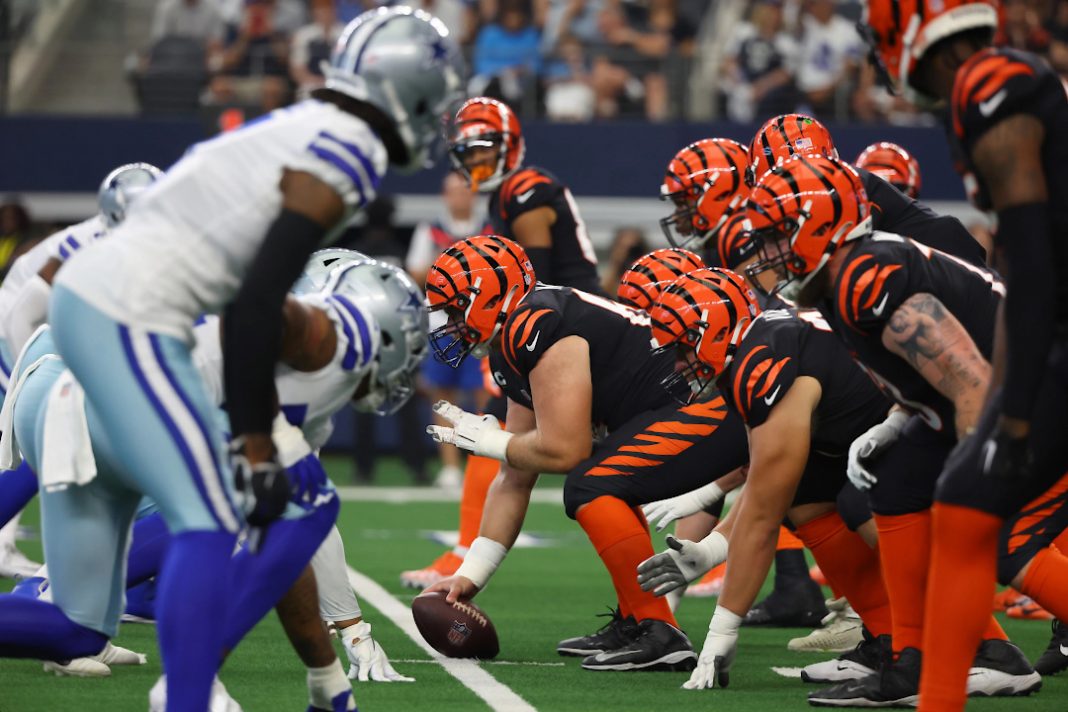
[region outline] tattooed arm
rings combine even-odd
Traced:
[[[882,343],[888,350],[904,359],[937,390],[955,405],[957,437],[963,437],[977,422],[990,380],[991,366],[979,351],[971,337],[961,324],[936,297],[928,293],[919,293],[908,298],[894,313],[882,332]]]

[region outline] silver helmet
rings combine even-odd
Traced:
[[[393,120],[408,151],[408,163],[396,167],[402,171],[424,169],[433,161],[432,148],[442,140],[441,133],[443,119],[462,95],[465,67],[460,51],[443,23],[435,17],[421,10],[402,6],[388,8],[382,7],[363,13],[348,24],[335,46],[330,62],[322,64],[326,87],[375,106]]]
[[[424,295],[411,278],[400,268],[376,260],[366,259],[338,266],[330,274],[322,291],[353,297],[359,307],[370,313],[380,327],[380,345],[375,360],[376,365],[368,395],[356,403],[357,409],[385,415],[396,412],[414,394],[416,373],[428,352],[428,315],[424,305]]]
[[[365,255],[358,251],[342,248],[325,248],[312,253],[302,273],[290,291],[298,295],[316,292],[323,288],[331,271],[337,267],[356,261],[370,259]]]
[[[123,165],[113,170],[102,182],[98,194],[98,205],[107,227],[112,228],[124,221],[127,209],[132,202],[163,174],[161,170],[149,163],[137,162]]]

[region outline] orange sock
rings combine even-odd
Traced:
[[[803,549],[805,546],[800,538],[784,526],[780,526],[776,550],[791,549]]]
[[[1032,598],[1061,621],[1068,621],[1068,558],[1055,548],[1047,548],[1040,551],[1030,563],[1021,586],[1021,592]]]
[[[580,507],[576,517],[611,575],[623,615],[633,615],[637,620],[654,619],[665,621],[679,627],[666,598],[654,596],[651,592],[642,591],[637,581],[636,571],[638,564],[655,553],[647,530],[628,505],[615,497],[602,496]]]
[[[892,610],[893,624],[893,649],[897,654],[907,647],[921,649],[923,632],[924,607],[930,556],[931,528],[931,510],[924,511],[899,515],[873,514],[878,532],[881,567]]]
[[[932,509],[932,542],[923,643],[924,656],[921,680],[919,710],[929,712],[947,712],[965,709],[968,672],[990,617],[990,603],[995,589],[998,533],[1004,521],[994,515],[957,505],[936,502]]]
[[[494,459],[472,455],[468,455],[464,476],[460,508],[459,536],[458,547],[466,550],[478,535],[488,490],[499,471],[500,462]]]
[[[848,529],[838,513],[833,511],[797,527],[797,533],[804,545],[809,548],[827,579],[835,588],[843,593],[855,609],[870,632],[877,636],[891,633],[892,625],[891,610],[879,563],[879,553],[867,545],[860,536]]]

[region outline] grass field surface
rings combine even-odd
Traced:
[[[493,620],[501,640],[501,652],[496,662],[480,664],[483,669],[537,710],[557,712],[699,710],[754,712],[808,709],[804,696],[812,687],[774,673],[771,666],[798,667],[830,657],[786,651],[787,640],[807,631],[776,629],[743,629],[730,689],[698,692],[679,689],[687,673],[595,673],[581,670],[579,658],[558,658],[554,648],[559,639],[593,631],[606,620],[594,617],[614,601],[610,581],[580,528],[566,517],[558,504],[533,504],[523,530],[543,538],[545,546],[514,550],[477,602]],[[399,586],[398,572],[427,564],[442,548],[428,538],[429,531],[456,529],[457,506],[449,502],[390,503],[345,501],[339,520],[350,566],[374,580],[407,607],[414,593]],[[116,643],[149,655],[149,664],[138,668],[115,667],[109,679],[55,678],[44,673],[38,661],[0,660],[0,712],[74,711],[85,712],[143,712],[147,707],[147,693],[161,671],[153,626],[124,624]],[[364,614],[399,671],[417,678],[412,684],[355,683],[355,697],[361,712],[433,710],[439,712],[493,709],[451,676],[406,634],[372,606],[364,603]],[[303,670],[272,613],[250,634],[226,663],[220,676],[246,712],[303,711],[307,705]],[[1027,699],[973,700],[968,709],[1031,712],[1062,712],[1068,708],[1068,674],[1046,680],[1042,692]],[[1033,661],[1050,639],[1048,623],[1002,620],[1008,632]],[[713,599],[684,599],[678,620],[699,649],[714,605]],[[20,543],[28,555],[40,557],[38,542]],[[25,524],[36,526],[36,503],[23,519]]]

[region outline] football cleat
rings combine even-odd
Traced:
[[[1006,608],[1005,612],[1008,617],[1021,620],[1052,620],[1054,616],[1031,598],[1027,596],[1021,596],[1014,604]]]
[[[806,580],[800,584],[773,590],[768,596],[751,608],[744,618],[742,625],[748,626],[761,625],[777,627],[791,627],[814,628],[820,626],[823,619],[828,613],[821,589]]]
[[[828,599],[827,606],[830,612],[822,620],[822,627],[816,629],[805,636],[792,639],[788,643],[788,649],[797,652],[821,652],[842,653],[852,650],[863,641],[863,622],[844,597],[836,599]]]
[[[33,577],[41,567],[41,564],[34,562],[27,557],[15,546],[9,544],[0,546],[0,578],[19,579]]]
[[[1008,587],[995,594],[993,601],[993,612],[1003,612],[1016,605],[1023,599],[1028,598],[1013,588]]]
[[[584,669],[598,671],[691,671],[696,667],[697,656],[685,634],[677,628],[663,621],[652,619],[646,619],[637,624],[637,633],[633,641],[621,648],[602,652],[585,658],[581,664]]]
[[[241,707],[230,695],[219,678],[215,677],[213,681],[209,703],[208,712],[243,712]],[[166,676],[162,674],[149,692],[149,712],[166,712],[167,706],[166,683]]]
[[[1052,637],[1048,646],[1035,664],[1035,670],[1043,676],[1050,676],[1068,669],[1068,626],[1055,619],[1052,623]]]
[[[986,697],[1025,696],[1040,689],[1042,684],[1041,676],[1032,666],[1019,648],[1007,640],[989,639],[982,642],[969,672],[967,694],[973,697]]]
[[[719,596],[722,591],[725,576],[726,564],[724,563],[713,568],[695,583],[687,587],[684,594],[687,597],[703,598]]]
[[[860,679],[876,673],[890,656],[890,635],[883,635],[875,638],[867,637],[852,650],[832,660],[810,664],[802,669],[801,680],[810,683],[834,683]]]
[[[453,466],[444,466],[438,472],[435,479],[435,486],[442,490],[451,491],[461,491],[463,484],[463,473],[460,468]]]
[[[598,617],[611,616],[611,620],[596,632],[592,634],[563,640],[557,645],[557,653],[562,656],[573,656],[586,657],[623,648],[634,640],[638,633],[638,625],[633,616],[622,617],[617,607],[608,614],[598,614]]]
[[[422,590],[434,584],[443,579],[453,575],[464,559],[450,550],[444,553],[428,566],[422,569],[405,571],[400,574],[400,582],[403,587]]]
[[[143,654],[118,646],[108,642],[103,651],[92,658],[108,665],[118,665],[122,666],[137,665],[143,665],[147,663],[147,657]]]
[[[50,661],[43,662],[43,671],[53,673],[57,676],[64,677],[106,677],[112,675],[109,666],[91,657],[75,658],[65,663]]]
[[[820,707],[858,707],[871,708],[894,707],[914,707],[918,700],[921,665],[921,653],[914,648],[904,648],[896,660],[886,665],[876,673],[857,680],[852,680],[810,693],[808,699],[810,705]]]

